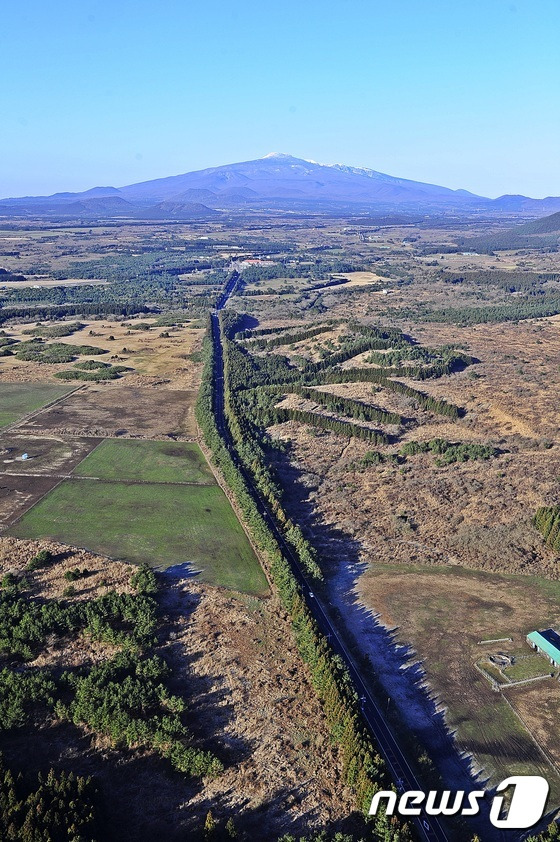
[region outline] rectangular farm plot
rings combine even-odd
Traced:
[[[164,568],[183,564],[208,582],[251,594],[265,594],[268,589],[264,573],[226,496],[218,485],[207,486],[114,482],[91,479],[64,480],[33,507],[8,531],[12,536],[30,538],[49,538],[118,559]]]
[[[17,421],[21,418],[60,398],[76,389],[76,385],[60,385],[48,383],[0,383],[0,427],[5,427]]]
[[[117,436],[121,437],[140,436],[151,438],[169,435],[179,436],[196,435],[194,409],[196,390],[179,390],[155,387],[147,388],[122,385],[119,380],[103,385],[91,385],[71,396],[65,401],[35,417],[25,428],[27,432],[59,432],[103,438]]]
[[[136,480],[145,482],[215,484],[214,477],[198,445],[189,442],[145,441],[120,439],[104,441],[78,465],[74,471],[74,475],[110,480]]]
[[[30,478],[40,476],[51,476],[60,478],[71,473],[72,469],[81,462],[88,453],[99,443],[99,439],[62,436],[25,436],[15,430],[0,435],[0,474],[29,476]]]

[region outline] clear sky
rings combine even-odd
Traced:
[[[3,3],[0,24],[0,196],[40,194],[105,185],[116,186],[262,156],[275,150],[323,162],[368,166],[390,174],[467,190],[494,197],[507,192],[537,196],[560,195],[560,0],[287,0],[277,3],[237,0],[21,0]]]

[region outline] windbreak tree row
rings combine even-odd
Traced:
[[[294,634],[300,654],[309,667],[313,684],[320,699],[334,739],[340,745],[343,754],[345,781],[355,792],[357,804],[365,813],[374,793],[380,788],[389,784],[386,767],[364,726],[357,697],[346,669],[317,627],[302,594],[289,562],[256,505],[255,499],[236,461],[219,433],[214,413],[215,401],[215,358],[212,326],[204,343],[205,363],[202,385],[197,405],[197,418],[213,457],[235,497],[260,551],[266,556],[269,572],[284,606],[291,617]],[[398,822],[389,828],[385,822],[382,835],[374,831],[371,838],[377,842],[407,842],[411,837],[408,827]],[[230,405],[227,422],[236,425]],[[228,341],[222,333],[225,359]]]

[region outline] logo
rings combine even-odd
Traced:
[[[386,814],[390,816],[396,811],[401,817],[419,816],[423,813],[428,816],[474,816],[480,812],[481,803],[489,793],[483,790],[449,792],[449,790],[424,792],[417,790],[403,792],[400,796],[394,791],[380,791],[373,796],[368,815],[376,815],[382,801],[386,800]],[[506,796],[497,794],[492,797],[489,815],[492,825],[497,828],[514,829],[529,829],[539,822],[544,814],[549,791],[549,783],[542,776],[511,776],[502,781],[496,788],[496,793],[502,793],[506,790],[514,788],[506,810]]]

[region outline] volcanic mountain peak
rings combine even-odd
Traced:
[[[82,193],[60,193],[56,196],[1,200],[0,207],[3,214],[40,213],[64,213],[71,203],[87,201],[86,209],[115,208],[119,197],[132,205],[127,211],[144,216],[148,208],[153,208],[153,213],[198,217],[212,212],[207,209],[230,211],[235,208],[322,210],[329,212],[384,212],[398,210],[421,212],[524,212],[537,215],[558,210],[560,199],[534,200],[523,197],[503,197],[494,201],[468,192],[392,176],[367,167],[358,167],[341,164],[322,164],[280,152],[272,152],[259,159],[229,164],[119,187],[96,187]],[[93,198],[106,201],[93,206],[90,202]]]

